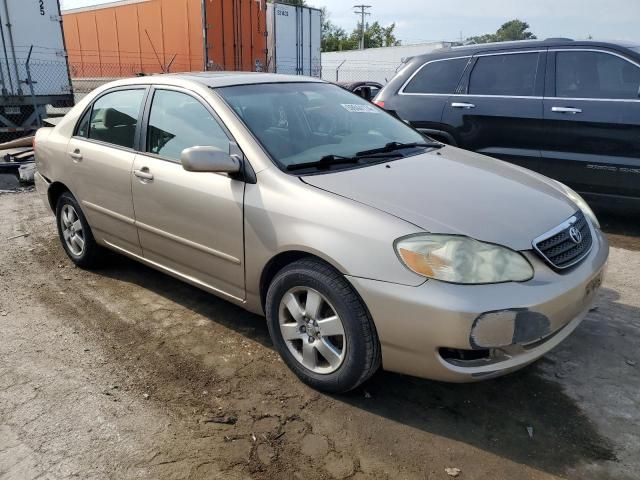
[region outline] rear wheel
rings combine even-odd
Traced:
[[[78,266],[84,268],[90,268],[98,266],[103,253],[102,248],[96,243],[86,219],[75,198],[69,192],[65,192],[59,196],[56,206],[56,217],[59,236],[63,247],[69,258]]]
[[[355,388],[366,380],[380,367],[380,348],[375,328],[363,303],[343,276],[325,263],[312,259],[303,259],[286,267],[275,276],[267,292],[266,311],[269,330],[275,346],[285,362],[302,381],[319,390],[331,392],[344,392]]]

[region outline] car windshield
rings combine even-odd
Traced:
[[[278,165],[284,170],[298,170],[313,169],[320,160],[324,168],[346,168],[391,158],[399,158],[423,152],[427,139],[401,121],[363,99],[332,84],[303,82],[244,85],[215,89],[235,111]]]

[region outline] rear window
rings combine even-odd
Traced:
[[[479,57],[471,74],[469,88],[469,95],[534,96],[538,59],[539,53],[524,53],[522,54],[508,54],[484,56]]]
[[[94,103],[91,115],[88,138],[128,148],[133,148],[135,134],[140,107],[145,94],[145,89],[133,89],[131,90],[119,90],[105,94]]]
[[[465,67],[468,62],[468,58],[457,58],[451,59],[433,61],[422,66],[413,77],[404,89],[404,93],[424,93],[447,94],[455,93],[455,90],[462,76]]]

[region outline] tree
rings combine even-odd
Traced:
[[[322,51],[326,52],[346,50],[354,50],[359,48],[361,32],[359,23],[349,35],[342,27],[338,27],[330,21],[327,11],[323,7],[322,22]],[[373,24],[365,24],[365,48],[373,48],[400,45],[401,42],[396,38],[394,33],[396,25],[394,23],[385,28],[376,20]]]
[[[372,24],[365,24],[364,40],[365,48],[373,48],[395,46],[400,45],[400,41],[394,36],[395,22],[387,27],[382,27],[377,20]],[[360,37],[361,35],[359,23],[350,36],[351,40],[356,42],[356,49],[359,45]]]
[[[518,19],[515,19],[505,23],[493,34],[487,34],[468,38],[466,43],[477,44],[493,42],[512,41],[535,39],[538,38],[531,32],[527,30],[530,28],[529,24]]]

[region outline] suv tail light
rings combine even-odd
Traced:
[[[373,103],[381,108],[385,109],[385,102],[381,100],[374,100],[374,102]]]

